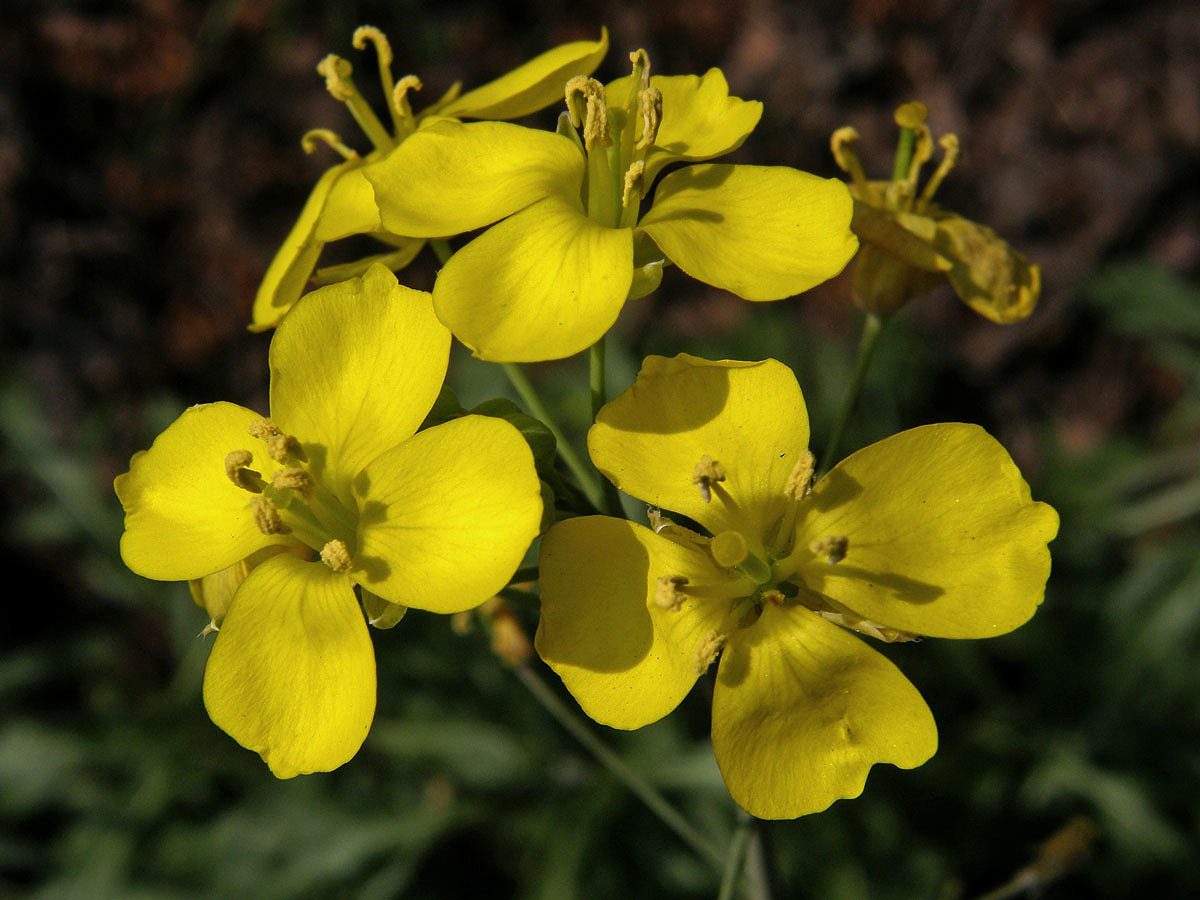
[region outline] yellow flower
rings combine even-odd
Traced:
[[[414,112],[408,98],[409,91],[422,88],[420,80],[411,74],[396,82],[391,71],[392,50],[385,36],[376,28],[365,26],[355,31],[352,44],[361,51],[369,41],[377,54],[381,79],[392,128],[385,127],[356,89],[350,62],[330,54],[318,67],[334,97],[344,102],[375,148],[363,158],[328,130],[311,130],[303,139],[304,150],[310,153],[323,141],[342,155],[345,161],[327,170],[310,195],[298,219],[273,260],[256,295],[251,330],[260,331],[274,327],[307,288],[315,265],[326,243],[358,234],[368,234],[392,248],[383,254],[316,272],[316,283],[328,284],[359,275],[377,261],[396,271],[410,264],[426,241],[382,227],[371,186],[363,176],[415,132],[444,117],[482,119],[514,119],[536,111],[561,98],[561,86],[569,77],[592,72],[608,50],[608,34],[604,29],[599,41],[581,41],[560,45],[479,88],[461,95],[458,82],[429,107]]]
[[[543,538],[540,565],[542,612],[535,646],[592,719],[615,728],[636,729],[668,714],[719,656],[712,711],[712,740],[718,764],[733,798],[755,817],[788,818],[818,811],[862,791],[868,770],[877,761],[913,768],[931,757],[938,741],[932,715],[918,692],[890,662],[845,628],[890,642],[918,635],[976,639],[1006,633],[1029,619],[1042,599],[1058,519],[1052,507],[1031,500],[1028,487],[1004,449],[979,427],[956,422],[908,430],[852,454],[814,485],[806,408],[793,374],[779,362],[711,362],[682,354],[674,359],[648,357],[634,385],[601,410],[587,440],[592,459],[607,477],[631,495],[700,523],[707,535],[670,522],[652,509],[652,527],[599,515],[562,521]]]
[[[433,294],[438,317],[480,358],[496,361],[535,361],[569,356],[593,344],[611,327],[626,300],[646,295],[658,285],[666,259],[697,279],[752,300],[775,300],[794,295],[839,273],[858,246],[849,228],[852,204],[844,185],[785,167],[696,164],[655,179],[669,162],[701,162],[737,149],[756,125],[762,105],[730,97],[724,76],[715,68],[703,76],[650,77],[645,53],[633,53],[634,73],[607,86],[583,77],[568,81],[566,94],[571,124],[561,119],[558,134],[501,123],[436,122],[365,174],[375,189],[382,225],[390,231],[420,236],[462,233],[497,223],[458,251],[440,272]],[[654,185],[653,204],[643,213],[641,202]]]
[[[957,160],[960,148],[956,135],[946,134],[939,141],[944,156],[938,168],[918,195],[919,172],[934,152],[924,105],[916,101],[897,108],[895,119],[913,148],[909,169],[891,182],[868,181],[854,147],[859,135],[852,127],[841,128],[832,137],[832,151],[840,167],[853,177],[854,215],[851,227],[863,242],[852,275],[852,297],[861,308],[882,315],[890,314],[911,299],[931,290],[945,277],[963,302],[993,322],[1008,324],[1030,316],[1040,297],[1040,269],[999,237],[992,229],[937,207],[931,199]]]
[[[191,407],[167,428],[113,485],[126,511],[121,556],[134,572],[158,580],[195,580],[195,595],[220,626],[203,681],[205,703],[212,720],[245,747],[260,753],[277,777],[332,770],[355,755],[372,721],[376,693],[374,656],[359,598],[373,620],[392,625],[406,606],[449,614],[478,606],[506,584],[538,530],[541,511],[539,484],[530,449],[514,427],[500,419],[468,415],[416,433],[441,389],[451,337],[434,317],[429,294],[400,287],[389,270],[377,265],[360,278],[321,289],[302,299],[278,330],[271,345],[270,419],[227,401]]]

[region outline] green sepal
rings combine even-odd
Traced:
[[[447,384],[443,384],[438,396],[429,412],[418,430],[423,430],[463,416],[467,412],[462,406],[454,390]]]

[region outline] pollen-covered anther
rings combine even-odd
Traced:
[[[787,597],[780,591],[776,589],[771,589],[762,593],[761,598],[764,603],[769,603],[778,607],[782,606],[787,602]]]
[[[608,118],[604,87],[599,81],[586,76],[575,76],[568,81],[565,88],[565,98],[572,125],[578,128],[582,126],[585,147],[590,149],[594,146],[606,147],[613,144],[608,132]]]
[[[705,503],[711,502],[711,488],[714,483],[723,481],[727,478],[725,471],[719,462],[713,459],[705,453],[693,471],[692,482],[698,486],[702,497]]]
[[[412,116],[412,110],[408,95],[410,91],[418,91],[423,88],[423,84],[419,77],[413,74],[403,76],[396,84],[392,93],[392,103],[406,118]]]
[[[714,631],[709,632],[701,642],[696,651],[696,673],[700,675],[704,674],[721,653],[727,642],[727,636]]]
[[[794,500],[799,500],[808,495],[812,490],[816,461],[813,453],[806,449],[800,455],[787,480],[784,490],[785,495]]]
[[[351,566],[351,558],[347,547],[341,540],[333,539],[326,543],[320,552],[320,559],[335,572],[346,572]]]
[[[865,171],[858,156],[855,146],[859,139],[859,134],[854,128],[847,126],[836,129],[831,136],[831,150],[837,164],[843,171],[850,175],[855,186],[861,192],[867,191],[869,187]]]
[[[271,481],[272,487],[283,490],[295,490],[307,499],[313,495],[314,481],[311,475],[303,469],[295,467],[289,467],[278,470]]]
[[[939,139],[938,143],[943,152],[943,157],[934,174],[925,185],[919,201],[919,210],[924,210],[931,201],[935,193],[944,179],[956,164],[960,151],[960,145],[957,136],[953,134],[945,134]]]
[[[655,606],[666,611],[678,611],[686,598],[682,589],[689,583],[686,577],[675,575],[673,576],[660,576],[657,580],[657,584],[654,599]]]
[[[350,79],[353,69],[352,65],[346,60],[334,54],[328,54],[317,66],[317,72],[325,78],[327,91],[336,99],[343,102],[348,101],[355,97],[357,92]]]
[[[226,456],[224,463],[226,475],[237,487],[255,493],[261,493],[264,483],[260,473],[248,468],[253,458],[251,452],[245,449],[232,451]]]
[[[310,155],[316,150],[319,144],[324,144],[336,152],[348,161],[359,157],[358,153],[343,142],[339,135],[330,129],[318,128],[309,130],[301,137],[301,145],[304,152]]]
[[[827,535],[810,543],[809,548],[814,555],[822,557],[830,564],[837,564],[846,558],[849,543],[847,536]]]
[[[629,207],[631,203],[638,203],[644,192],[644,177],[645,163],[641,159],[631,163],[625,174],[622,198],[622,207]]]
[[[632,73],[640,82],[640,89],[644,90],[649,84],[651,66],[648,54],[644,49],[640,48],[629,53],[629,59],[632,66]]]
[[[642,151],[655,143],[661,122],[662,116],[662,93],[658,88],[648,87],[639,93],[640,110],[643,122],[643,133],[635,148]]]
[[[378,28],[374,26],[364,25],[358,27],[352,35],[352,46],[358,50],[364,50],[368,42],[373,43],[381,65],[391,65],[393,58],[393,53],[386,35]]]
[[[258,496],[252,501],[251,506],[256,525],[261,532],[266,535],[285,534],[290,533],[290,528],[282,522],[274,503],[266,497]]]

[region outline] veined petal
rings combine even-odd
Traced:
[[[212,721],[243,746],[260,754],[275,775],[281,778],[338,768],[354,756],[368,733],[376,702],[375,658],[367,627],[348,579],[320,563],[302,561],[289,554],[279,554],[252,570],[234,597],[208,661],[204,681],[204,701]]]
[[[767,603],[758,622],[730,638],[721,661],[713,698],[712,741],[718,766],[734,800],[752,815],[765,819],[785,819],[822,811],[836,800],[860,795],[871,765],[884,761],[902,768],[915,768],[931,758],[937,747],[937,731],[932,715],[918,691],[888,660],[849,633],[801,607],[781,608]]]
[[[322,288],[306,296],[280,325],[270,349],[272,418],[285,433],[297,436],[304,445],[314,474],[348,503],[351,481],[372,459],[414,434],[441,389],[449,357],[450,334],[433,315],[430,295],[399,285],[393,273],[376,265],[359,278]]]
[[[587,348],[606,333],[618,316],[632,283],[633,231],[601,226],[583,214],[578,205],[551,196],[499,223],[458,251],[440,272],[434,288],[434,306],[441,321],[481,359],[508,362],[536,361],[566,357]]]
[[[502,76],[461,96],[438,110],[439,115],[458,118],[495,119],[512,119],[522,117],[563,99],[565,82],[577,75],[591,75],[606,53],[609,44],[607,28],[603,28],[600,40],[570,42],[551,49]]]
[[[393,233],[418,237],[438,237],[458,234],[483,227],[550,195],[573,197],[578,204],[585,165],[584,157],[568,139],[557,134],[500,122],[461,123],[446,118],[418,130],[393,151],[364,172],[374,189],[383,228]]]
[[[650,85],[662,91],[662,118],[655,143],[647,152],[645,178],[648,185],[664,166],[675,161],[701,161],[721,156],[738,148],[755,128],[762,114],[762,103],[730,96],[727,82],[720,69],[712,68],[702,76],[651,76]],[[632,76],[626,76],[609,84],[606,89],[609,105],[625,105],[633,85]],[[640,141],[642,126],[639,121],[636,136]]]
[[[233,403],[221,402],[190,407],[157,438],[148,451],[140,452],[131,459],[130,470],[114,479],[114,488],[125,510],[125,531],[121,539],[121,556],[131,570],[147,578],[170,581],[198,579],[218,572],[270,545],[289,543],[287,535],[265,535],[258,529],[250,502],[256,495],[236,486],[225,473],[225,458],[230,452],[247,448],[255,455],[251,467],[268,479],[278,467],[247,430],[261,415]]]
[[[326,239],[317,237],[318,222],[330,193],[342,176],[362,166],[363,159],[352,159],[331,168],[324,173],[310,194],[297,220],[270,264],[256,295],[253,307],[251,331],[262,331],[275,327],[304,291]]]
[[[589,454],[601,472],[626,493],[657,506],[689,516],[714,534],[727,530],[739,531],[751,542],[761,540],[782,515],[787,501],[783,492],[789,476],[808,445],[809,427],[804,401],[793,372],[773,359],[760,362],[713,361],[682,354],[673,359],[648,356],[634,384],[602,408],[588,435]],[[704,455],[721,464],[726,474],[706,504],[692,475]]]
[[[801,293],[841,272],[859,245],[850,228],[852,199],[844,184],[836,179],[824,179],[786,167],[696,165],[668,174],[658,186],[653,206],[639,224],[670,259],[691,276],[749,300],[775,300]]]
[[[632,729],[654,722],[671,712],[688,693],[700,673],[697,652],[710,632],[726,633],[729,600],[753,591],[748,579],[731,579],[701,547],[679,544],[635,523],[608,517],[594,516],[561,521],[543,537],[539,566],[541,617],[535,640],[536,651],[558,675],[586,713],[596,721],[615,728]],[[677,610],[661,609],[654,601],[660,577],[686,576],[684,604]]]
[[[542,512],[540,486],[529,447],[515,427],[500,419],[470,414],[423,431],[371,462],[355,485],[359,512],[358,546],[350,576],[359,583],[389,602],[443,614],[475,608],[504,588],[538,531]]]
[[[317,240],[326,242],[379,230],[380,221],[372,187],[365,177],[365,173],[374,162],[364,167],[359,160],[360,166],[349,168],[333,183],[316,223],[314,233]]]
[[[805,560],[797,572],[805,585],[876,624],[924,635],[954,638],[982,638],[1006,633],[1030,619],[1042,599],[1050,568],[1049,542],[1057,533],[1058,515],[1049,505],[1031,500],[1029,488],[1004,448],[977,425],[948,423],[911,429],[864,448],[841,462],[816,485],[795,542]],[[807,554],[802,548],[827,535],[843,536],[849,541],[845,558],[834,566]]]

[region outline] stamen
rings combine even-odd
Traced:
[[[657,88],[647,87],[639,94],[640,109],[643,122],[643,135],[636,145],[636,150],[643,150],[654,144],[660,127],[662,115],[662,92]]]
[[[408,128],[412,128],[413,112],[408,96],[409,91],[418,91],[423,88],[423,84],[417,75],[409,74],[400,79],[388,94],[395,112],[401,116]]]
[[[824,557],[829,564],[837,564],[846,558],[848,547],[848,538],[843,535],[828,535],[810,543],[809,550],[815,555]]]
[[[946,176],[952,169],[956,163],[960,152],[960,146],[957,136],[953,134],[946,134],[941,137],[938,142],[943,151],[943,157],[937,169],[924,188],[917,205],[917,211],[924,211],[932,199],[934,194]]]
[[[346,160],[358,158],[359,154],[354,150],[346,145],[336,133],[329,129],[319,128],[310,130],[302,136],[301,141],[302,148],[306,154],[311,154],[316,150],[319,143],[323,143],[338,153]]]
[[[281,464],[288,462],[294,459],[304,462],[307,458],[299,441],[294,436],[286,435],[272,422],[268,419],[261,419],[252,423],[248,429],[251,436],[258,438],[266,443],[269,456],[275,461]]]
[[[625,174],[622,198],[622,208],[628,207],[631,202],[636,203],[640,201],[644,188],[643,178],[645,167],[644,161],[640,160],[632,162]]]
[[[387,38],[381,30],[374,26],[363,25],[357,28],[352,37],[352,46],[359,51],[364,50],[368,41],[374,44],[374,48],[381,66],[390,66],[393,60],[393,53]]]
[[[321,560],[335,572],[345,572],[351,567],[351,558],[347,547],[342,541],[335,539],[325,544],[320,553]]]
[[[265,535],[284,534],[290,533],[291,529],[281,521],[277,510],[273,502],[264,496],[259,496],[252,499],[251,506],[257,528]]]
[[[724,481],[726,477],[726,473],[720,463],[712,459],[709,455],[705,454],[695,468],[692,478],[692,483],[698,486],[702,497],[705,503],[711,503],[711,488],[714,483]]]
[[[725,531],[715,536],[710,543],[710,552],[714,560],[718,565],[728,568],[736,567],[745,561],[749,555],[748,545],[743,535],[735,531]]]
[[[727,636],[711,630],[701,642],[696,652],[696,671],[697,675],[703,675],[722,652],[727,642]]]
[[[265,483],[260,472],[247,468],[254,457],[249,450],[235,450],[226,455],[225,462],[225,471],[228,478],[239,488],[255,493],[261,493]]]
[[[676,575],[674,576],[662,576],[657,579],[657,585],[654,600],[655,605],[661,609],[669,611],[676,611],[680,609],[686,597],[681,589],[689,583],[686,577]]]
[[[766,603],[770,603],[775,606],[779,607],[784,605],[788,598],[779,589],[771,589],[766,591],[761,595],[761,599]]]
[[[784,490],[785,496],[797,501],[808,495],[812,490],[816,461],[813,453],[806,449],[801,454],[787,480]]]
[[[303,469],[295,467],[289,467],[278,470],[275,474],[271,483],[272,487],[283,490],[295,490],[307,499],[311,499],[315,484],[311,475]]]
[[[915,130],[915,141],[912,158],[905,182],[908,187],[908,196],[915,196],[917,182],[920,170],[933,156],[933,141],[931,132],[927,125],[921,124]]]
[[[197,635],[198,638],[204,638],[211,634],[219,632],[219,626],[215,619],[212,619]]]
[[[837,129],[831,137],[831,149],[837,164],[843,171],[850,175],[855,186],[863,195],[863,199],[869,196],[870,186],[855,147],[859,139],[859,133],[853,128],[848,126]]]
[[[328,54],[317,66],[317,71],[326,79],[326,89],[333,97],[341,102],[348,102],[356,96],[357,92],[350,78],[353,68],[348,61],[334,54]]]
[[[649,87],[651,66],[647,52],[640,48],[629,53],[629,59],[632,65],[632,73],[634,77],[635,89],[643,91]]]
[[[661,509],[654,507],[648,507],[647,512],[648,521],[650,526],[655,533],[659,533],[663,528],[673,524],[670,520],[663,516]]]
[[[590,150],[594,146],[606,147],[611,145],[612,141],[608,133],[608,120],[604,86],[596,80],[585,76],[575,76],[566,83],[565,97],[572,124],[577,128],[582,127],[585,146]]]

